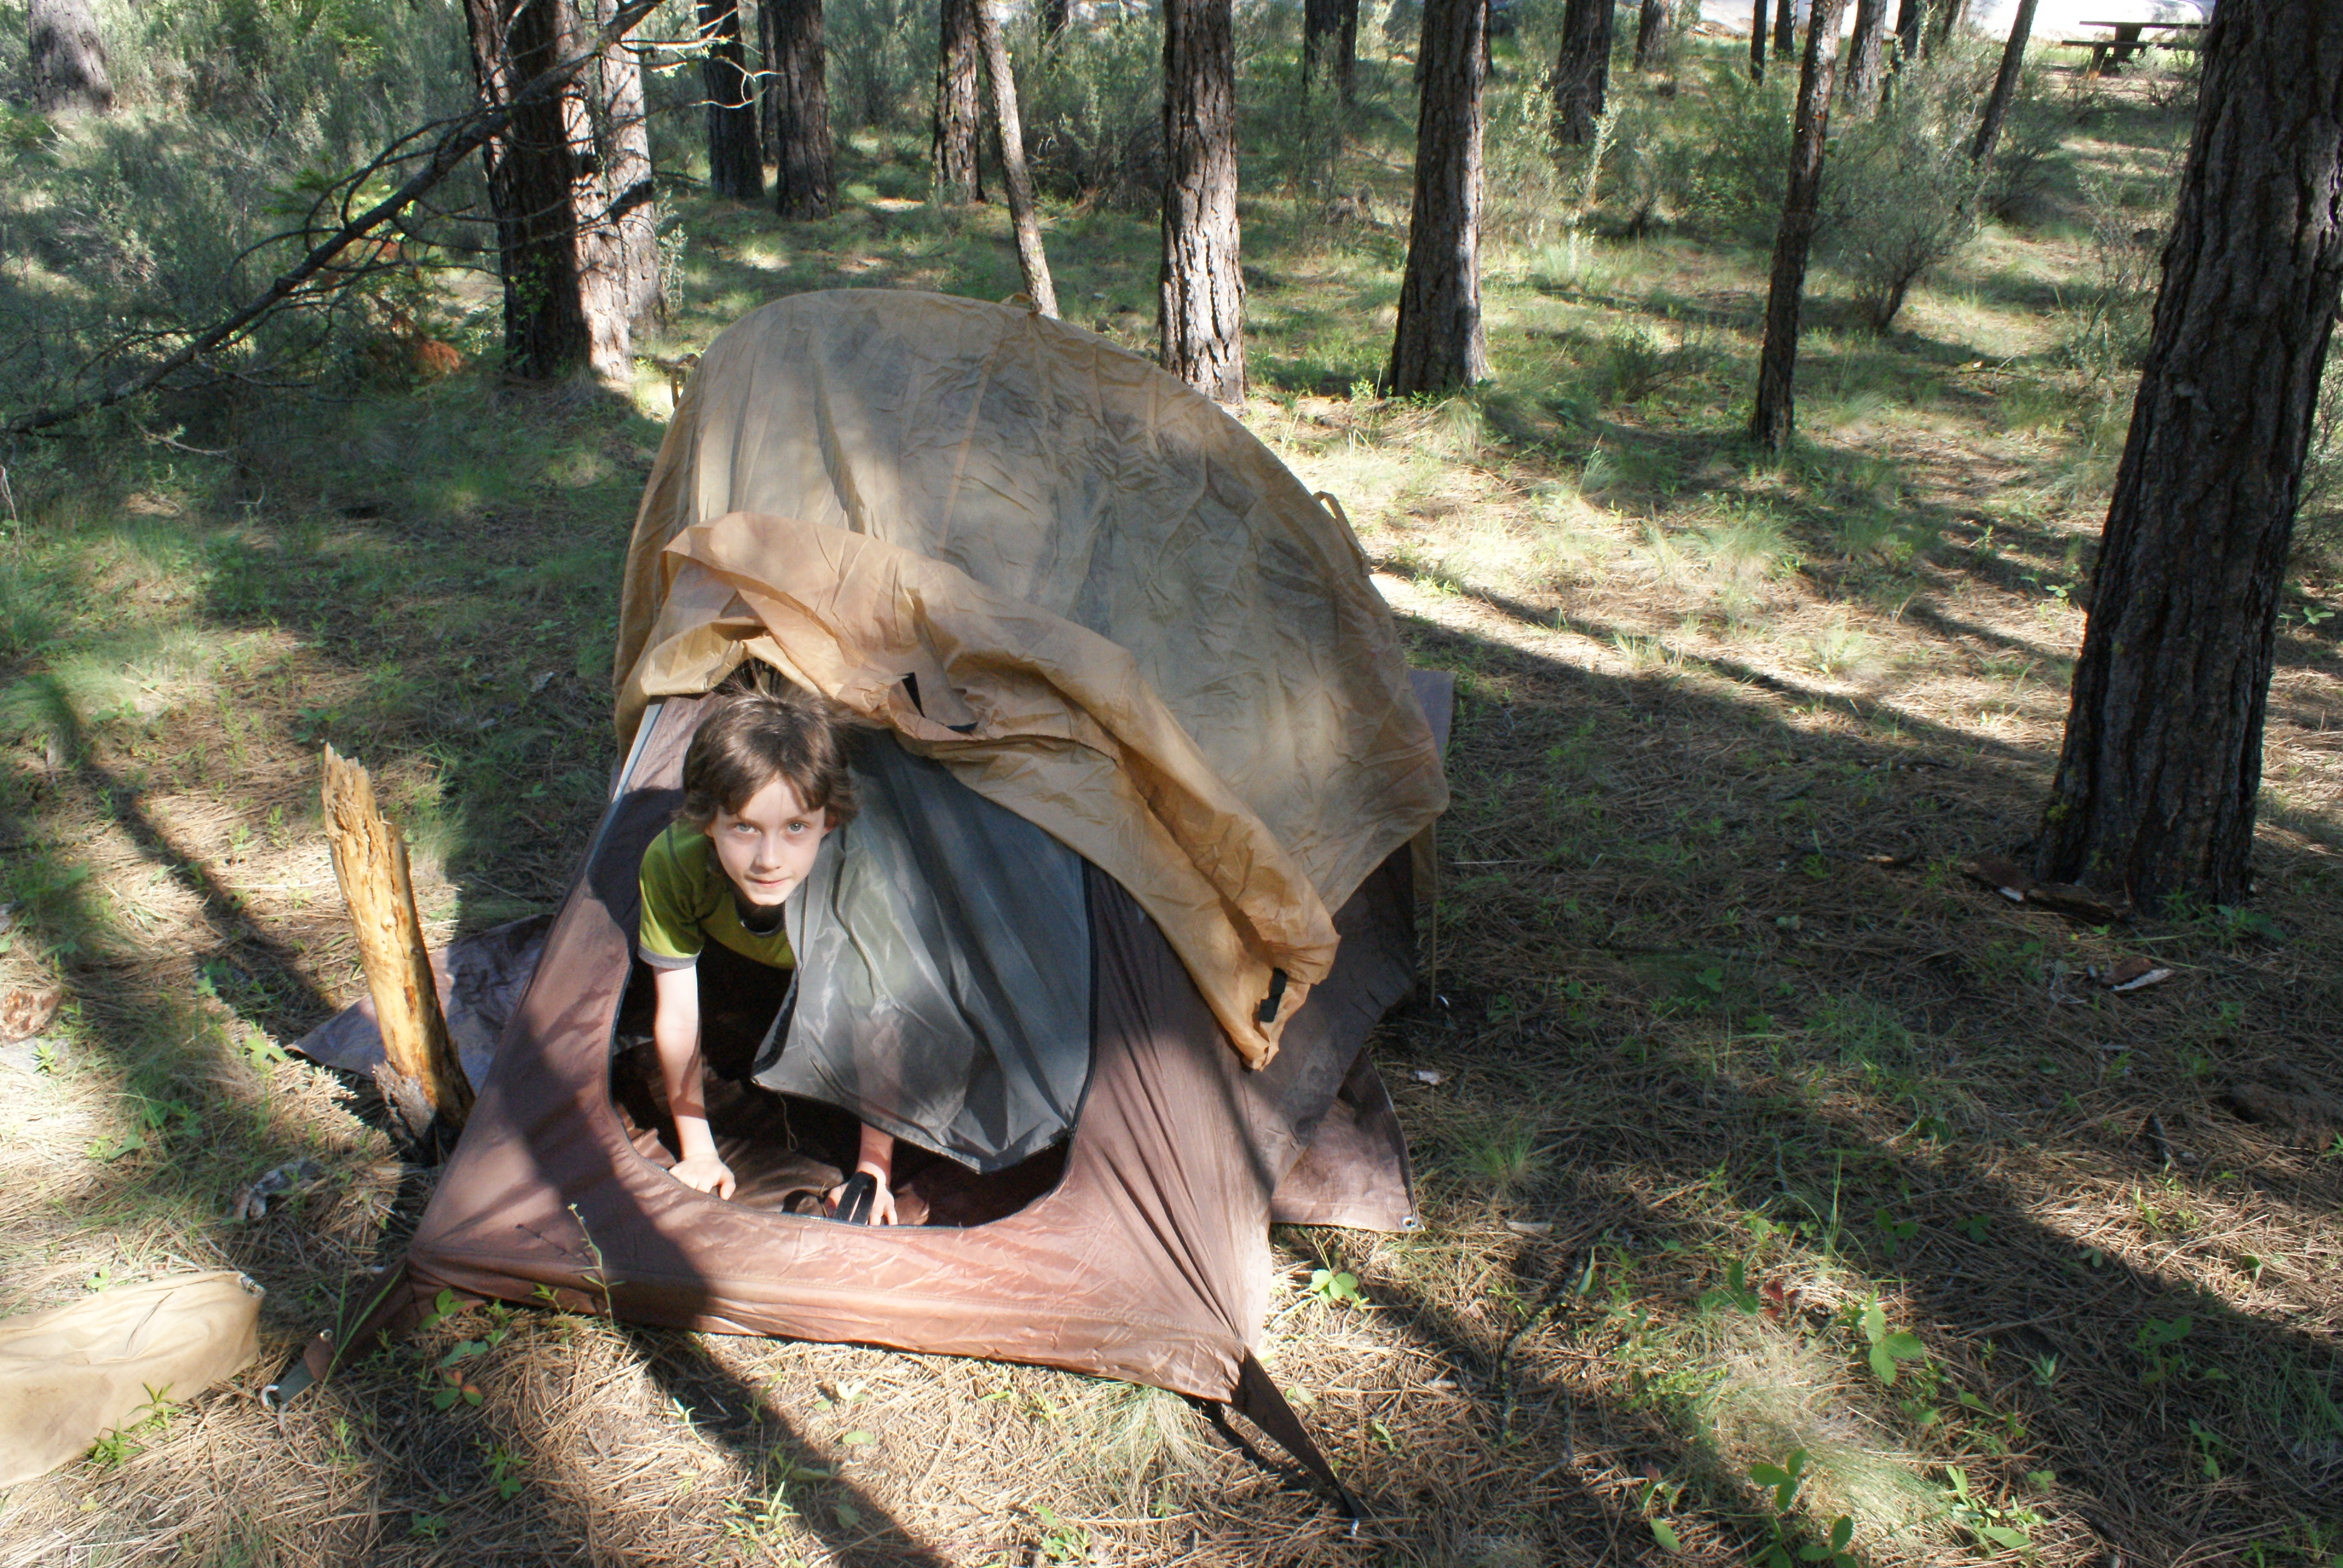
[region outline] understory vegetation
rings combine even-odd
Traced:
[[[557,907],[608,787],[617,578],[635,504],[692,353],[759,303],[818,286],[926,288],[998,300],[1021,286],[1005,213],[927,204],[930,11],[855,0],[830,6],[842,210],[811,225],[706,197],[689,70],[656,77],[668,318],[628,388],[526,387],[498,375],[496,288],[458,245],[432,245],[323,334],[288,323],[235,378],[0,450],[0,990],[62,993],[55,1020],[0,1055],[0,1312],[192,1265],[244,1269],[267,1289],[261,1361],[219,1392],[158,1392],[152,1416],[60,1474],[0,1494],[0,1563],[1393,1563],[1768,1562],[2315,1564],[2343,1562],[2343,511],[2328,390],[2277,642],[2252,902],[2095,925],[2010,900],[1964,869],[2026,840],[2045,797],[2193,102],[2186,59],[2086,83],[2071,50],[2030,67],[1998,159],[1981,177],[1961,150],[1990,50],[1947,49],[1841,137],[1798,367],[1799,442],[1776,464],[1745,445],[1790,84],[1748,85],[1737,43],[1679,35],[1666,73],[1614,68],[1612,111],[1593,147],[1555,148],[1537,96],[1560,7],[1523,5],[1495,53],[1483,284],[1493,381],[1445,401],[1379,398],[1406,237],[1412,64],[1369,7],[1353,111],[1297,108],[1294,17],[1249,14],[1241,42],[1252,429],[1311,486],[1340,497],[1419,663],[1456,678],[1449,813],[1419,930],[1423,984],[1373,1042],[1413,1148],[1424,1226],[1404,1236],[1283,1229],[1263,1359],[1373,1515],[1356,1533],[1166,1394],[1038,1369],[636,1328],[523,1306],[454,1313],[275,1413],[257,1396],[413,1227],[434,1176],[397,1159],[374,1094],[285,1052],[363,989],[317,818],[320,746],[359,757],[408,835],[433,940]],[[319,170],[461,97],[460,13],[186,3],[118,12],[124,115],[71,127],[0,121],[0,387],[12,408],[71,378],[92,347],[206,313],[220,265]],[[1064,315],[1142,355],[1155,326],[1158,34],[1131,20],[1024,61],[1026,116]],[[22,12],[0,16],[0,75],[21,75]],[[266,1171],[290,1189],[257,1215],[230,1201]]]

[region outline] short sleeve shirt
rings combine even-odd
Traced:
[[[779,910],[743,911],[735,889],[725,875],[707,834],[688,822],[676,822],[660,834],[644,852],[640,871],[639,951],[643,960],[656,970],[692,967],[710,939],[751,960],[782,970],[795,967]]]

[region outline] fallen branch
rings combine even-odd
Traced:
[[[107,390],[73,403],[17,414],[0,425],[0,435],[25,434],[65,424],[155,389],[176,372],[232,341],[286,301],[353,245],[399,214],[451,174],[464,159],[504,129],[519,111],[552,95],[655,10],[659,0],[628,0],[580,51],[528,81],[502,105],[478,109],[445,132],[422,166],[394,192],[347,222],[241,308],[201,333],[157,364]],[[379,158],[367,167],[380,167]]]

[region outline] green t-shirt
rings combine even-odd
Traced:
[[[724,873],[709,838],[699,828],[679,820],[667,829],[645,849],[639,877],[641,908],[639,927],[640,957],[655,970],[690,968],[709,939],[745,957],[775,969],[795,967],[779,909],[744,911],[735,889]]]

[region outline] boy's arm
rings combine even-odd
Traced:
[[[676,1129],[679,1159],[670,1173],[689,1188],[729,1200],[735,1189],[735,1176],[719,1155],[705,1115],[696,967],[655,970],[656,1006],[653,1034],[670,1112]]]
[[[870,1218],[873,1224],[892,1224],[897,1222],[896,1202],[891,1188],[891,1168],[895,1141],[892,1136],[865,1124],[861,1128],[856,1171],[871,1173],[877,1184]]]

